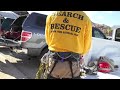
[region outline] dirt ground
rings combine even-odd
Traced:
[[[11,52],[9,48],[4,47],[0,47],[0,79],[34,79],[35,77],[35,75],[38,69],[39,65],[39,60],[36,58],[32,58],[30,59],[27,55],[26,53],[28,52],[24,49],[22,50],[18,50],[16,51],[15,49],[15,52]]]

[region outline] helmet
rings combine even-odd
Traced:
[[[101,61],[103,62],[99,62],[98,65],[98,71],[101,72],[105,73],[109,73],[111,70],[110,64],[107,62]]]

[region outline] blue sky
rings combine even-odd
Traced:
[[[93,22],[101,24],[105,24],[111,26],[116,25],[120,25],[120,11],[84,11],[90,18]]]
[[[93,22],[101,24],[104,24],[112,27],[114,25],[120,25],[120,11],[84,11],[90,18]],[[44,14],[49,14],[53,12],[54,11],[37,11]]]

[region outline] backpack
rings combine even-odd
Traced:
[[[115,62],[111,59],[105,56],[100,56],[98,59],[90,61],[89,63],[88,61],[88,67],[93,68],[91,69],[94,73],[94,71],[97,71],[105,73],[113,72],[115,69],[116,68],[118,68],[118,66],[113,63]]]
[[[79,63],[80,65],[79,61],[80,57],[76,54],[72,53],[69,53],[68,54],[69,55],[64,55],[66,54],[68,53],[54,53],[49,52],[47,53],[41,58],[41,62],[39,68],[39,69],[36,75],[36,79],[49,79],[47,78],[52,77],[59,73],[60,75],[62,72],[62,76],[64,72],[65,76],[71,78],[72,76],[73,80],[75,77],[76,79],[80,78],[80,70]],[[63,58],[62,56],[61,58],[62,55],[61,54],[63,54]],[[62,79],[61,77],[58,79]],[[65,68],[62,67],[66,67],[67,68]],[[62,69],[60,68],[64,68],[63,69]]]

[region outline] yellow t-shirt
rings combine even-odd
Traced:
[[[46,42],[48,45],[49,50],[59,52],[73,52],[81,54],[86,54],[89,50],[91,45],[92,33],[92,25],[91,21],[87,15],[82,11],[57,11],[53,13],[52,14],[47,16],[46,23],[45,34]]]

